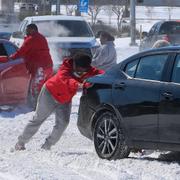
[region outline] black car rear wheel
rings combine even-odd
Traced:
[[[130,151],[128,147],[125,143],[125,139],[123,130],[120,124],[120,122],[115,114],[115,113],[108,111],[104,112],[103,112],[97,119],[94,130],[94,143],[95,149],[99,157],[103,159],[113,160],[118,159],[129,157],[128,156],[130,152]]]

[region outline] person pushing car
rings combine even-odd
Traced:
[[[56,144],[65,130],[69,123],[71,110],[71,102],[73,97],[80,88],[89,86],[88,82],[84,82],[87,78],[95,75],[104,73],[104,70],[99,70],[91,66],[91,59],[88,55],[79,53],[72,58],[64,59],[63,63],[58,71],[54,76],[47,80],[43,86],[39,95],[37,104],[35,114],[32,120],[28,123],[23,132],[18,138],[18,141],[15,146],[15,150],[25,150],[25,144],[28,143],[31,138],[38,130],[43,122],[54,112],[55,114],[55,124],[51,133],[47,138],[42,146],[42,148],[46,150],[50,150],[51,146]]]

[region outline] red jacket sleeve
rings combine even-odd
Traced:
[[[89,71],[85,77],[85,79],[86,79],[90,77],[92,77],[99,74],[103,74],[106,72],[103,70],[101,70],[94,67],[92,67],[90,71],[90,73]],[[87,88],[91,86],[91,83],[87,82],[84,82],[83,87]]]
[[[27,37],[24,41],[22,45],[17,51],[17,52],[11,55],[10,58],[14,59],[18,58],[25,57],[26,53],[27,53],[31,50],[32,46],[32,37]]]
[[[72,75],[73,69],[72,60],[70,59],[64,59],[63,63],[60,68],[58,72],[58,77],[61,78],[64,83],[68,86],[70,91],[74,93],[78,92],[77,91],[79,82],[75,79],[74,79]]]

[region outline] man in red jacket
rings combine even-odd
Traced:
[[[55,125],[51,133],[42,146],[43,149],[49,150],[60,138],[62,134],[68,125],[70,117],[71,109],[71,100],[78,90],[84,86],[88,86],[88,83],[84,82],[85,79],[92,76],[103,73],[103,71],[95,68],[91,66],[91,59],[88,55],[84,54],[77,54],[71,59],[65,59],[59,70],[56,75],[47,80],[41,91],[39,96],[35,114],[32,121],[29,122],[25,128],[23,133],[18,137],[18,141],[14,148],[17,150],[25,150],[25,145],[30,139],[38,130],[43,122],[55,111]]]
[[[29,24],[26,29],[26,36],[22,45],[18,50],[18,51],[10,56],[11,59],[22,58],[24,58],[26,65],[27,68],[32,77],[31,86],[32,95],[36,96],[38,95],[40,91],[42,86],[46,80],[52,76],[53,72],[53,64],[49,51],[48,44],[46,39],[43,35],[38,32],[38,27],[34,24]]]

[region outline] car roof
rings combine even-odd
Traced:
[[[154,24],[158,24],[171,23],[180,23],[180,20],[162,20],[157,22]]]
[[[30,16],[25,18],[25,20],[26,20],[30,19],[34,21],[38,21],[53,20],[73,20],[84,21],[84,18],[80,16],[72,16],[58,15],[47,15],[45,16]]]
[[[180,50],[180,46],[165,46],[167,47],[155,48],[151,48],[148,50],[143,51],[140,53],[138,54],[150,54],[152,51],[152,53],[157,52],[172,52],[176,51],[179,52]]]
[[[124,65],[124,62],[127,62],[132,60],[138,58],[148,55],[161,53],[167,53],[165,52],[169,53],[172,52],[176,52],[180,53],[180,46],[166,46],[168,47],[156,48],[152,48],[148,50],[142,51],[131,56],[120,62],[121,65],[123,63]]]

